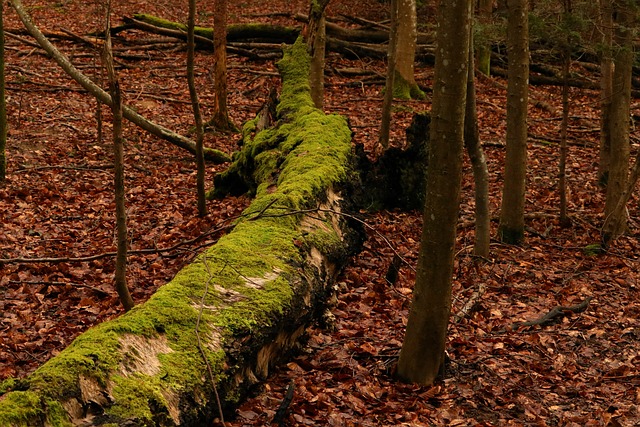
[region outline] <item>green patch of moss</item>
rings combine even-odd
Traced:
[[[3,404],[0,407],[0,425],[4,426],[25,427],[29,427],[31,420],[35,419],[42,416],[44,412],[40,400],[39,396],[35,393],[28,391],[16,391],[6,395],[2,400]]]
[[[415,82],[411,83],[406,79],[402,75],[396,71],[394,78],[394,98],[403,99],[417,99],[422,100],[426,98],[425,94],[419,87]]]
[[[297,284],[298,268],[303,262],[302,249],[305,244],[328,250],[339,241],[328,224],[326,230],[308,233],[306,241],[300,229],[302,214],[299,210],[315,206],[315,197],[346,178],[351,136],[345,120],[338,116],[326,115],[313,107],[308,86],[309,59],[304,43],[299,39],[279,63],[284,79],[279,111],[281,127],[250,136],[255,132],[255,122],[242,129],[247,142],[235,161],[255,162],[256,198],[232,231],[181,271],[146,302],[120,317],[90,329],[79,337],[66,349],[37,370],[26,382],[27,391],[8,391],[0,400],[0,425],[27,425],[46,416],[50,425],[66,425],[66,413],[58,402],[80,395],[79,376],[96,380],[101,386],[112,385],[115,404],[106,411],[117,419],[135,420],[139,425],[154,424],[152,411],[168,406],[166,392],[185,390],[209,398],[205,363],[197,347],[196,324],[200,316],[199,333],[209,363],[217,380],[224,378],[225,353],[221,344],[235,334],[245,334],[259,326],[270,325],[290,308]],[[124,375],[121,368],[135,367],[136,359],[144,356],[143,351],[132,346],[123,356],[122,345],[128,335],[166,340],[167,351],[157,350],[157,373]],[[3,390],[15,390],[15,383],[3,382]],[[199,306],[206,291],[205,310],[200,311]],[[226,400],[234,400],[234,390],[230,389]]]

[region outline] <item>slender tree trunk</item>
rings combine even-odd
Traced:
[[[417,22],[416,0],[397,0],[397,21],[395,75],[393,89],[394,87],[394,97],[404,99],[409,99],[414,98],[421,99],[425,97],[424,92],[418,88],[415,78],[414,67],[416,52]]]
[[[567,198],[566,169],[566,165],[568,152],[567,133],[570,108],[569,101],[569,85],[571,58],[570,48],[572,41],[571,33],[567,33],[562,55],[563,59],[563,77],[562,100],[562,117],[560,133],[560,139],[559,180],[560,215],[559,222],[562,227],[570,227],[571,221],[568,215]],[[572,11],[571,0],[563,0],[564,19],[568,24]]]
[[[527,162],[527,118],[529,61],[528,34],[528,0],[507,0],[508,14],[507,37],[508,61],[507,115],[505,168],[499,231],[500,240],[509,244],[521,244],[524,238],[524,214]]]
[[[569,86],[570,54],[566,49],[563,55],[563,77],[562,100],[562,117],[560,133],[560,141],[559,178],[559,183],[558,181],[560,203],[559,212],[560,216],[559,220],[561,227],[566,227],[570,226],[571,222],[568,215],[567,200],[566,169],[566,165],[568,149],[567,138],[567,133],[569,114]]]
[[[635,17],[631,0],[621,0],[613,3],[614,11],[614,41],[617,47],[614,53],[613,92],[610,113],[610,163],[605,204],[605,221],[617,226],[606,230],[603,239],[605,244],[611,240],[616,238],[626,230],[626,210],[616,211],[616,207],[619,203],[627,187],[630,150],[629,131],[630,106],[632,67],[634,58],[633,45],[633,27]],[[617,214],[621,217],[611,217]]]
[[[491,40],[482,40],[482,42],[477,46],[478,70],[482,73],[488,76],[490,74],[491,54]],[[479,0],[478,3],[479,21],[483,28],[483,29],[489,26],[492,22],[493,0]]]
[[[324,104],[323,100],[324,96],[324,74],[325,62],[326,40],[326,29],[325,10],[330,0],[311,0],[309,15],[309,20],[307,30],[307,44],[309,53],[311,57],[310,72],[310,81],[311,95],[316,108],[322,109]]]
[[[441,2],[438,11],[437,50],[434,83],[429,162],[423,227],[414,294],[409,315],[406,334],[402,347],[398,364],[398,376],[405,381],[428,385],[433,383],[443,365],[447,326],[451,308],[451,288],[462,169],[463,135],[469,44],[469,31],[453,32],[453,28],[469,28],[471,16],[471,0],[461,0],[456,2]]]
[[[211,123],[217,130],[227,131],[236,129],[229,117],[227,101],[227,59],[226,55],[227,29],[227,0],[215,0],[214,27],[213,46],[214,44],[214,84],[215,104],[213,117]]]
[[[7,125],[7,118],[5,92],[5,51],[4,47],[5,43],[4,38],[4,27],[3,23],[4,13],[3,8],[4,6],[3,1],[0,5],[0,182],[5,181],[6,177],[7,160],[6,155]]]
[[[117,250],[114,279],[115,277],[115,287],[121,303],[126,311],[134,307],[134,303],[128,288],[126,279],[127,257],[127,233],[124,166],[124,155],[123,122],[121,98],[121,92],[113,61],[110,33],[111,26],[110,22],[111,4],[109,0],[107,7],[106,16],[106,40],[104,50],[105,65],[109,80],[111,97],[113,101],[111,107],[113,115],[114,172],[114,182]]]
[[[388,47],[388,60],[386,82],[382,110],[381,126],[378,143],[378,150],[382,151],[388,148],[389,142],[391,115],[391,110],[394,96],[393,91],[395,76],[396,55],[397,41],[397,27],[398,29],[397,14],[398,0],[390,0],[391,22]]]
[[[202,217],[207,214],[205,184],[205,166],[203,148],[204,128],[196,87],[194,73],[195,51],[195,41],[194,37],[196,6],[196,0],[189,0],[189,8],[187,28],[187,76],[189,92],[191,100],[196,128],[196,151],[195,155],[197,170],[197,178],[196,182],[198,215]]]
[[[606,187],[608,179],[610,160],[611,143],[610,124],[610,115],[613,90],[613,61],[612,57],[613,29],[613,14],[611,0],[599,0],[600,12],[600,25],[602,37],[601,42],[603,47],[600,62],[601,75],[600,79],[601,89],[600,95],[601,115],[601,132],[599,158],[598,181],[600,185]]]
[[[479,138],[478,122],[476,104],[475,76],[473,42],[473,26],[471,26],[469,40],[470,45],[469,52],[468,75],[466,89],[467,93],[464,126],[464,144],[472,165],[475,187],[475,235],[474,254],[481,257],[488,257],[490,249],[490,223],[489,200],[489,184],[488,169],[485,156]]]

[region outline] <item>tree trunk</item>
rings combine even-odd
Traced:
[[[609,117],[610,145],[610,163],[605,204],[605,220],[617,226],[608,230],[603,239],[605,243],[616,238],[626,230],[626,210],[616,212],[616,208],[627,186],[630,150],[629,130],[631,82],[634,56],[633,47],[633,28],[635,16],[630,0],[621,0],[613,3],[614,29],[614,42],[617,47],[614,54],[613,90]],[[608,218],[617,214],[622,216],[617,218]]]
[[[568,227],[572,224],[568,215],[566,173],[566,165],[568,152],[567,133],[570,109],[569,100],[569,85],[571,58],[570,48],[572,40],[571,34],[567,33],[565,43],[562,54],[563,67],[562,106],[562,117],[560,133],[560,151],[558,181],[560,205],[559,210],[559,222],[561,227]],[[569,21],[572,11],[570,0],[563,0],[563,20],[569,25]]]
[[[205,184],[205,166],[203,149],[204,127],[195,82],[194,70],[195,62],[195,40],[194,35],[196,8],[196,0],[189,0],[189,8],[187,30],[187,76],[189,92],[194,116],[196,136],[196,150],[195,157],[197,170],[196,185],[198,216],[203,217],[207,215]]]
[[[395,76],[393,85],[394,97],[402,99],[423,99],[425,96],[424,92],[419,88],[415,80],[414,67],[416,52],[417,23],[416,0],[397,0],[397,18]]]
[[[601,43],[603,47],[600,63],[601,74],[600,81],[601,129],[599,158],[598,181],[600,185],[606,187],[609,173],[611,142],[610,125],[610,114],[613,91],[613,62],[612,58],[613,38],[613,14],[611,0],[599,0],[600,12],[600,26],[602,34]]]
[[[477,66],[479,71],[487,76],[490,75],[491,59],[491,44],[492,40],[488,40],[485,35],[476,47],[478,62]],[[492,24],[493,0],[479,0],[478,4],[479,20],[483,33],[488,33],[487,28]]]
[[[213,116],[210,123],[215,128],[222,131],[238,130],[229,118],[227,102],[227,57],[226,53],[227,35],[227,0],[215,0],[214,27],[216,30],[213,35],[214,59],[214,87],[215,103]]]
[[[330,0],[312,0],[310,7],[308,28],[307,41],[308,50],[311,57],[310,80],[311,96],[317,109],[322,109],[324,104],[324,76],[325,62],[326,40],[326,27],[325,10]]]
[[[7,160],[6,155],[7,127],[6,98],[5,100],[5,68],[4,27],[3,23],[4,15],[4,5],[3,2],[0,6],[0,182],[5,181],[6,177]]]
[[[490,232],[489,189],[489,182],[488,169],[484,152],[480,143],[476,105],[476,100],[473,40],[473,26],[471,26],[469,40],[470,45],[469,54],[468,74],[466,88],[467,89],[464,126],[464,144],[472,165],[475,188],[475,235],[474,254],[481,257],[488,257],[490,249]]]
[[[427,188],[423,227],[413,300],[410,309],[406,333],[398,364],[398,376],[405,381],[428,385],[433,383],[443,365],[447,326],[451,308],[451,287],[462,168],[463,133],[469,48],[469,31],[453,32],[453,28],[469,28],[471,16],[471,0],[453,2],[441,2],[438,11],[437,54],[434,83],[429,162],[427,173]]]
[[[510,244],[521,244],[524,238],[524,209],[525,201],[527,162],[527,119],[529,59],[528,38],[528,0],[507,0],[508,11],[507,40],[509,62],[507,96],[506,152],[503,190],[499,230],[499,237],[502,242]]]
[[[391,20],[391,27],[389,39],[387,56],[388,60],[387,68],[387,72],[382,110],[381,124],[377,150],[382,151],[386,150],[389,145],[390,126],[394,93],[395,72],[397,43],[397,36],[398,22],[397,18],[398,8],[398,0],[390,0]]]
[[[126,214],[124,148],[123,127],[121,92],[113,61],[112,49],[110,33],[111,23],[110,19],[111,5],[110,0],[107,4],[106,17],[106,39],[104,49],[104,61],[108,77],[111,97],[113,101],[111,106],[113,117],[113,130],[114,166],[114,189],[117,250],[114,275],[115,287],[124,310],[128,311],[133,308],[134,302],[130,294],[126,278],[128,238]]]
[[[65,72],[92,95],[102,103],[111,106],[112,102],[111,96],[82,73],[60,52],[48,40],[31,20],[20,0],[10,0],[21,20],[31,35],[35,38],[38,43],[58,64]],[[173,144],[189,151],[195,154],[195,143],[188,138],[177,134],[162,126],[152,122],[140,115],[132,109],[124,105],[122,106],[123,117],[150,133]],[[217,163],[223,163],[229,161],[230,157],[221,151],[212,149],[205,149],[205,158]]]
[[[119,318],[99,325],[82,334],[68,347],[0,398],[0,424],[39,427],[47,425],[209,426],[219,414],[215,396],[217,391],[223,407],[229,411],[257,380],[266,378],[273,365],[285,356],[315,317],[322,313],[325,301],[333,291],[337,276],[355,241],[340,210],[343,197],[338,191],[350,176],[351,132],[344,118],[314,109],[308,90],[308,58],[305,44],[297,43],[279,63],[283,84],[278,121],[287,125],[254,135],[245,134],[244,156],[259,146],[270,145],[271,149],[255,160],[261,166],[255,176],[260,183],[256,197],[231,232],[201,254],[144,303]],[[289,140],[299,141],[293,147]]]

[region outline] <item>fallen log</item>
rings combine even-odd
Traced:
[[[301,41],[286,51],[278,66],[283,79],[281,98],[277,106],[278,126],[253,133],[255,121],[245,126],[245,145],[241,155],[246,159],[254,152],[256,197],[232,231],[181,271],[148,300],[121,317],[99,325],[82,334],[68,347],[23,380],[8,380],[0,384],[0,426],[177,426],[212,425],[213,419],[222,417],[218,408],[230,409],[243,397],[251,385],[266,377],[273,365],[285,356],[315,317],[322,313],[328,296],[332,294],[336,277],[356,239],[340,213],[343,202],[340,188],[350,177],[351,132],[345,119],[336,115],[327,115],[314,107],[310,97],[308,80],[309,60],[305,44]]]

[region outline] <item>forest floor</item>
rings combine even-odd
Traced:
[[[341,278],[334,330],[310,328],[306,345],[290,362],[276,370],[237,411],[229,426],[268,426],[291,380],[296,391],[288,413],[288,425],[375,426],[631,426],[640,425],[640,208],[637,196],[629,203],[630,230],[605,253],[595,254],[586,249],[600,240],[604,194],[596,183],[599,134],[598,92],[572,88],[569,135],[568,188],[572,227],[559,227],[557,179],[561,105],[560,87],[531,85],[526,242],[521,248],[493,242],[488,260],[473,258],[473,179],[466,161],[453,291],[455,315],[471,300],[473,309],[450,323],[447,348],[448,361],[445,377],[431,388],[400,383],[392,376],[406,325],[421,230],[421,212],[360,212],[372,229],[362,252],[353,258]],[[0,187],[0,378],[26,375],[61,350],[86,328],[122,313],[113,284],[114,226],[109,111],[102,109],[104,136],[97,138],[96,102],[74,83],[26,37],[14,11],[5,6],[7,36],[8,178]],[[132,251],[129,260],[128,280],[136,303],[142,302],[220,234],[218,230],[239,214],[250,200],[240,197],[208,202],[209,214],[201,219],[196,216],[195,173],[192,155],[127,124],[126,139],[128,224]],[[193,125],[185,74],[184,46],[136,31],[126,31],[114,40],[126,102],[144,115],[184,135]],[[378,135],[385,63],[365,58],[354,60],[329,53],[325,110],[349,117],[355,139],[371,154]],[[504,156],[506,81],[498,77],[477,77],[480,135],[488,158],[491,181],[491,212],[498,217]],[[237,125],[255,116],[271,87],[280,85],[273,61],[255,61],[231,54],[229,60],[230,114]],[[103,27],[103,14],[95,2],[25,1],[36,23],[49,33],[87,35]],[[284,13],[307,13],[306,0],[230,3],[230,22],[292,22]],[[147,1],[116,1],[114,17],[143,12],[185,22],[185,6],[169,0]],[[97,51],[66,35],[52,39],[85,73],[103,82]],[[328,13],[339,20],[342,13],[379,22],[387,17],[386,6],[375,0],[333,1]],[[413,113],[430,109],[430,100],[395,102],[391,144],[402,145]],[[196,74],[205,115],[212,105],[211,54],[199,52]],[[586,311],[566,314],[550,325],[511,328],[517,323],[540,318],[555,307],[576,305],[590,298]],[[205,144],[231,153],[235,150],[238,136],[208,133]],[[395,250],[408,261],[392,287],[384,279]],[[419,62],[415,71],[420,86],[430,89],[433,69]],[[341,76],[336,69],[355,68],[379,75],[374,79]],[[208,182],[227,165],[207,165]],[[208,8],[198,15],[203,24],[213,21]],[[421,22],[434,19],[431,11],[420,10]],[[597,82],[597,77],[574,63],[575,69]],[[632,153],[640,149],[636,135],[632,136]],[[48,262],[29,262],[28,258],[58,258]],[[94,255],[94,260],[72,260]]]

